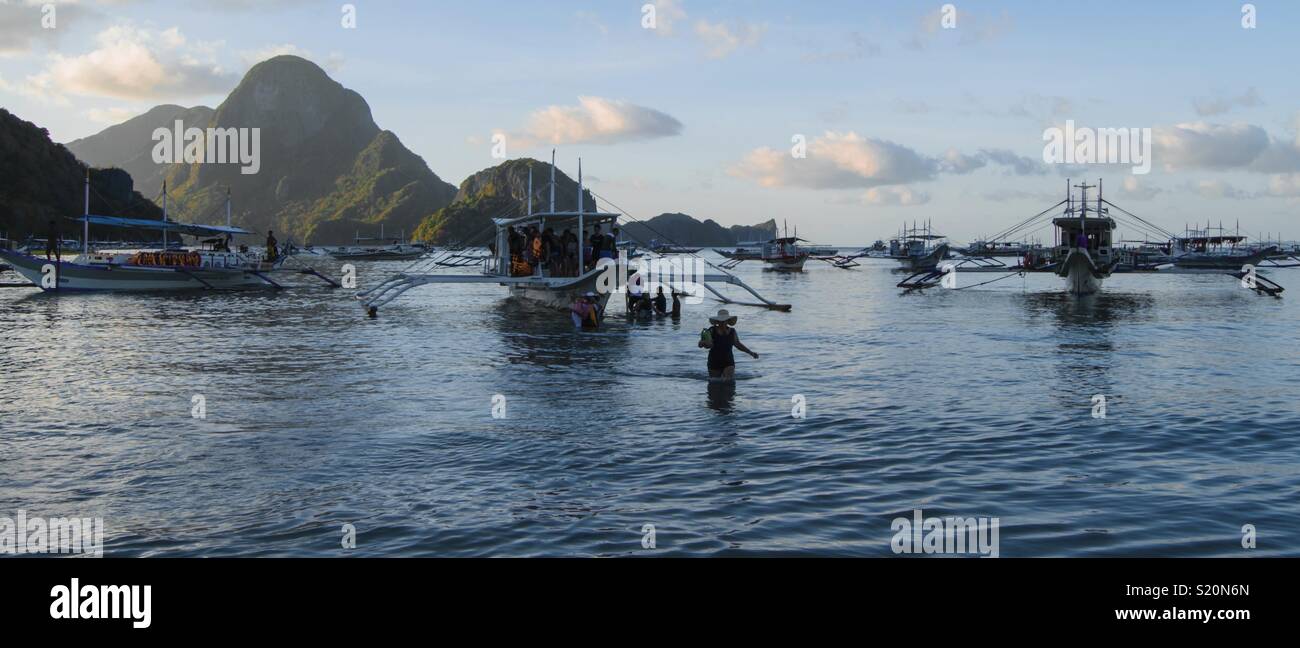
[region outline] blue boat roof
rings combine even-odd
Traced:
[[[166,221],[97,215],[86,215],[72,219],[78,221],[88,221],[93,225],[97,225],[137,229],[160,230],[198,236],[227,235],[252,235],[250,231],[235,227],[181,223],[173,221]]]

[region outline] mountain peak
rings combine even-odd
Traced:
[[[320,244],[349,241],[357,230],[385,225],[394,230],[412,230],[421,219],[451,202],[457,188],[440,180],[420,157],[408,150],[393,133],[379,129],[365,99],[333,79],[318,65],[300,56],[282,55],[255,64],[215,111],[178,113],[159,107],[134,120],[143,130],[128,138],[108,137],[122,124],[70,145],[77,155],[96,153],[96,164],[118,165],[137,173],[129,164],[138,164],[150,182],[141,188],[159,187],[166,178],[177,218],[201,219],[218,210],[228,187],[232,188],[236,223],[254,230],[274,229],[302,241]],[[258,172],[245,174],[243,165],[215,163],[152,165],[152,130],[161,126],[171,129],[176,118],[190,127],[257,131]]]

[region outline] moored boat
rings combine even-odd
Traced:
[[[1110,276],[1118,261],[1112,245],[1112,235],[1116,225],[1114,220],[1107,216],[1099,185],[1089,185],[1085,182],[1074,186],[1081,190],[1081,198],[1076,206],[1068,195],[1064,215],[1053,219],[1056,235],[1056,244],[1053,249],[1052,258],[1056,274],[1065,280],[1067,292],[1077,295],[1095,294],[1101,287],[1103,281]],[[1088,206],[1087,190],[1094,187],[1099,189],[1095,209]],[[1094,217],[1087,217],[1090,210],[1094,213]]]
[[[910,229],[905,226],[897,238],[890,240],[889,257],[899,262],[902,269],[916,271],[932,269],[949,256],[950,244],[946,241],[946,237],[933,231],[928,222],[921,226],[914,224]]]
[[[279,269],[287,257],[277,249],[262,253],[230,249],[228,243],[234,236],[253,234],[246,230],[228,225],[221,226],[181,223],[167,219],[166,192],[164,188],[164,216],[161,221],[89,214],[89,175],[86,176],[86,214],[76,220],[83,224],[82,251],[67,261],[58,256],[52,259],[16,250],[0,249],[0,259],[12,266],[13,270],[44,291],[133,291],[227,289],[281,287],[266,274]],[[90,249],[89,230],[91,225],[162,233],[162,245],[133,249]],[[168,245],[170,234],[195,236],[217,242],[207,249]],[[227,221],[231,217],[227,198]]]
[[[531,173],[529,177],[526,213],[522,216],[493,218],[495,233],[479,274],[408,272],[397,273],[371,288],[354,295],[372,317],[379,309],[412,288],[433,283],[496,284],[506,287],[512,296],[555,309],[568,309],[580,300],[595,304],[599,313],[603,313],[611,292],[621,292],[626,288],[610,278],[626,268],[622,259],[609,258],[608,252],[618,253],[616,241],[599,252],[586,244],[596,232],[612,231],[621,213],[588,211],[585,205],[581,161],[578,170],[577,211],[557,211],[555,207],[555,165],[552,157],[549,209],[534,213]],[[570,229],[577,235],[575,258],[539,259],[529,252],[528,246],[517,241],[519,229],[541,231]],[[726,303],[734,303],[712,287],[710,283],[725,283],[739,286],[760,300],[756,305],[778,310],[789,310],[790,306],[769,301],[730,273],[704,271],[705,260],[696,257],[695,274],[682,277],[683,292],[707,290]],[[429,263],[439,264],[437,257]]]

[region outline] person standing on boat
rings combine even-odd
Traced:
[[[577,276],[577,260],[579,243],[578,238],[571,230],[566,228],[563,234],[562,239],[564,254],[563,264],[564,268],[563,273],[567,276]]]
[[[738,333],[733,327],[737,320],[737,316],[731,316],[726,309],[720,309],[716,315],[709,318],[712,326],[702,331],[698,347],[709,349],[708,364],[710,380],[734,381],[734,362],[733,347],[757,359],[759,356],[739,341]]]
[[[619,228],[614,227],[606,237],[606,249],[608,252],[608,258],[618,259],[618,253],[617,244],[620,233]]]
[[[45,252],[47,260],[54,260],[61,263],[61,235],[56,220],[50,220],[47,236],[47,243]]]
[[[266,250],[266,261],[269,263],[273,263],[277,260],[279,255],[278,242],[273,235],[273,231],[268,230],[265,246]]]

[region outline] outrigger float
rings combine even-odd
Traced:
[[[967,256],[956,261],[918,269],[896,285],[910,291],[940,286],[949,272],[1006,273],[1001,277],[962,288],[970,288],[1029,273],[1054,273],[1064,280],[1067,293],[1089,295],[1099,291],[1105,279],[1118,272],[1130,273],[1157,272],[1164,274],[1218,272],[1234,278],[1258,294],[1277,297],[1285,290],[1282,286],[1258,274],[1261,267],[1294,267],[1271,262],[1278,257],[1279,248],[1273,246],[1257,249],[1235,248],[1244,238],[1220,239],[1231,243],[1232,249],[1224,252],[1207,252],[1204,246],[1197,246],[1198,237],[1174,235],[1103,198],[1100,179],[1098,185],[1078,184],[1080,198],[1075,200],[1067,180],[1067,198],[979,245],[984,249],[995,249],[1012,236],[1043,224],[1042,219],[1055,209],[1064,206],[1062,215],[1050,219],[1055,231],[1055,245],[1049,249],[1025,247],[1017,265],[1011,267],[998,258],[998,254],[970,254],[975,251],[967,247]],[[1129,226],[1169,240],[1164,246],[1148,244],[1138,248],[1114,247],[1112,239],[1117,223],[1111,216],[1112,209],[1123,217]],[[1098,189],[1095,203],[1089,204],[1088,189]]]
[[[47,292],[72,291],[132,291],[221,290],[260,288],[282,289],[282,285],[271,278],[271,274],[290,271],[314,276],[334,287],[341,287],[337,282],[311,268],[284,268],[288,252],[269,258],[261,253],[234,251],[217,242],[253,233],[230,225],[230,200],[228,191],[226,204],[227,226],[220,226],[180,223],[167,218],[167,191],[163,189],[164,217],[161,221],[90,214],[90,182],[88,172],[85,187],[85,215],[74,219],[83,223],[82,251],[69,261],[39,257],[27,252],[0,248],[0,258],[33,285]],[[161,247],[134,249],[90,249],[89,225],[161,232],[163,241]],[[187,235],[209,239],[214,243],[206,249],[168,245],[169,234]]]
[[[557,211],[555,207],[555,170],[553,154],[549,187],[549,209],[534,213],[532,179],[530,172],[526,215],[492,218],[495,235],[487,256],[467,257],[461,247],[417,264],[409,270],[395,274],[369,289],[354,294],[368,314],[375,316],[379,309],[413,288],[431,284],[497,284],[509,289],[510,296],[532,301],[549,308],[568,310],[578,297],[594,294],[603,313],[609,297],[609,290],[601,290],[602,278],[609,269],[604,262],[575,276],[557,276],[539,264],[522,273],[510,253],[510,233],[513,228],[535,226],[540,230],[570,228],[581,234],[593,226],[609,231],[623,213],[585,211],[582,167],[579,160],[577,211]],[[684,277],[712,293],[721,303],[753,306],[782,311],[789,311],[792,305],[776,303],[764,297],[737,277],[695,255],[700,263],[716,270]],[[462,267],[467,264],[454,259],[473,259],[482,264],[479,275],[430,272],[436,266]],[[757,298],[757,302],[735,301],[718,291],[714,284],[728,284],[737,286]],[[586,268],[585,250],[579,245],[577,267]]]

